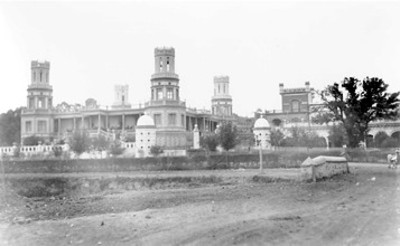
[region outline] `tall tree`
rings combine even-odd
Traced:
[[[88,133],[85,131],[75,131],[71,137],[69,139],[68,144],[69,144],[72,151],[79,155],[88,150],[89,150],[90,144],[91,144],[91,140]]]
[[[388,85],[381,78],[366,78],[362,81],[352,77],[343,79],[342,84],[335,83],[329,86],[324,90],[320,94],[323,101],[323,107],[320,107],[317,115],[312,120],[317,123],[341,122],[345,129],[347,135],[347,139],[349,147],[357,147],[360,142],[365,140],[369,130],[369,124],[371,121],[385,119],[394,119],[398,118],[399,99],[398,98],[399,92],[391,93],[387,92]]]
[[[14,142],[18,143],[20,142],[21,130],[20,132],[21,124],[21,108],[18,108],[14,110],[8,110],[8,112],[0,114],[0,145],[5,146],[11,146]]]
[[[272,130],[271,133],[270,138],[271,138],[270,142],[271,140],[271,145],[276,147],[280,147],[284,138],[285,138],[285,136],[281,130],[277,129],[278,130]]]
[[[220,139],[220,143],[223,149],[227,151],[234,148],[239,142],[238,135],[237,127],[230,122],[225,122],[219,127],[218,131],[218,135]]]

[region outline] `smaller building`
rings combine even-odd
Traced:
[[[136,156],[139,157],[145,157],[150,156],[150,148],[156,144],[156,127],[153,120],[150,116],[145,114],[145,115],[140,116],[137,123],[136,130]]]
[[[270,131],[270,125],[267,120],[261,117],[260,118],[256,120],[253,130],[255,141],[256,146],[261,147],[261,149],[270,149],[271,147],[270,140],[271,142]]]

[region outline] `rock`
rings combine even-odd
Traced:
[[[144,217],[147,219],[150,219],[152,217],[148,215]]]
[[[15,224],[21,224],[19,225],[26,224],[27,224],[31,222],[31,219],[30,218],[20,217],[17,217],[13,218],[12,222]]]

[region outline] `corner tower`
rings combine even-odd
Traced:
[[[53,99],[52,95],[53,89],[49,82],[49,77],[50,63],[46,61],[42,62],[36,61],[31,61],[31,82],[27,90],[28,93],[27,98],[27,108],[22,111],[21,118],[21,140],[32,135],[38,136],[47,139],[51,137],[53,133],[54,125],[52,121],[52,115]]]
[[[174,48],[164,48],[155,48],[154,53],[154,73],[151,77],[151,98],[150,102],[146,104],[146,111],[154,120],[156,126],[157,132],[156,144],[163,147],[165,149],[174,149],[185,148],[186,144],[185,126],[186,126],[186,104],[180,100],[179,87],[179,77],[175,72],[175,52]]]
[[[230,94],[229,93],[229,76],[215,76],[214,79],[214,95],[212,98],[212,114],[216,115],[225,116],[232,116],[232,98]]]

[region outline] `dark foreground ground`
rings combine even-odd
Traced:
[[[173,183],[140,188],[135,190],[114,189],[90,194],[61,194],[57,196],[29,198],[20,196],[11,191],[2,194],[0,209],[0,245],[235,245],[400,245],[400,185],[398,177],[400,170],[388,169],[386,165],[352,164],[353,173],[314,183],[261,178],[254,178],[247,172],[230,179],[228,175],[221,179],[209,179],[204,183],[174,185]],[[203,176],[209,176],[214,174],[205,172]]]

